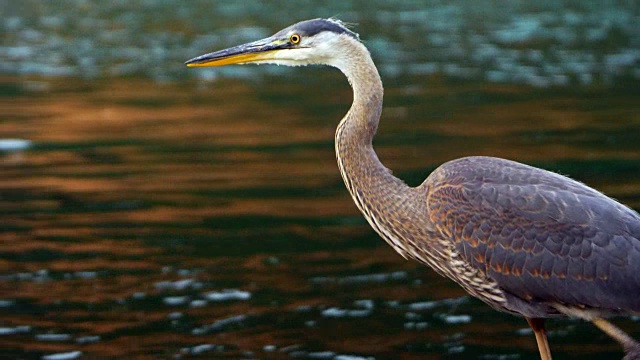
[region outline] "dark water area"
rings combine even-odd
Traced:
[[[402,259],[372,231],[347,194],[336,166],[333,144],[334,128],[351,104],[351,91],[341,73],[325,68],[236,67],[220,70],[183,68],[182,61],[210,50],[262,37],[301,18],[337,15],[354,22],[380,66],[385,84],[385,109],[374,145],[383,163],[411,185],[418,185],[438,164],[465,155],[488,155],[509,158],[572,176],[636,209],[640,209],[640,88],[638,84],[638,30],[624,24],[638,18],[637,7],[610,4],[603,16],[605,36],[594,51],[590,43],[570,43],[576,54],[620,54],[627,64],[613,71],[605,55],[594,57],[594,67],[573,74],[543,66],[549,58],[570,69],[570,63],[552,55],[559,47],[546,30],[552,14],[584,28],[581,35],[601,24],[590,7],[566,4],[558,8],[515,6],[510,16],[494,7],[479,14],[494,14],[474,28],[489,35],[500,29],[523,28],[515,42],[491,40],[504,55],[546,45],[543,58],[529,69],[539,77],[521,78],[493,63],[466,63],[475,72],[454,73],[460,58],[427,54],[428,45],[413,42],[404,35],[423,16],[436,13],[467,21],[429,22],[439,34],[472,36],[468,21],[478,8],[454,4],[362,3],[330,4],[313,16],[313,2],[273,2],[260,8],[283,16],[267,19],[251,6],[237,8],[230,3],[191,2],[177,10],[170,2],[104,2],[98,7],[82,1],[39,3],[7,2],[0,93],[0,208],[2,214],[0,248],[0,358],[23,359],[127,358],[330,359],[538,359],[534,337],[523,319],[498,313],[424,266]],[[567,319],[547,322],[553,358],[621,359],[620,346],[587,322]],[[80,14],[92,20],[96,30],[83,41],[70,24]],[[613,321],[636,338],[640,338],[640,316]],[[55,37],[86,46],[88,60],[76,61],[64,54],[81,54],[68,45],[56,45]],[[63,55],[37,58],[36,65],[12,56],[34,50]],[[210,7],[225,15],[222,22],[208,25],[201,10]],[[133,36],[117,35],[129,24],[139,24]],[[294,4],[303,10],[295,19],[285,10]],[[155,43],[157,58],[132,55],[145,53]],[[404,26],[378,26],[391,18]],[[110,28],[117,38],[96,35]],[[187,34],[176,41],[164,32]],[[162,9],[157,17],[149,16],[149,9]],[[245,29],[227,39],[230,29]],[[100,44],[111,44],[110,51],[100,51]]]
[[[372,232],[355,208],[338,176],[332,141],[335,123],[349,106],[350,90],[334,71],[304,69],[312,72],[286,79],[274,78],[256,86],[237,81],[159,85],[140,78],[96,83],[46,81],[51,90],[44,94],[25,91],[23,84],[2,98],[3,138],[20,137],[33,141],[28,151],[4,153],[2,163],[3,236],[0,243],[2,292],[0,347],[6,356],[30,358],[48,354],[80,352],[87,357],[120,357],[333,358],[342,355],[377,358],[537,358],[535,343],[523,320],[494,312],[427,268],[401,258]],[[416,185],[438,164],[463,155],[480,154],[508,157],[573,176],[638,209],[640,205],[640,125],[638,95],[608,90],[560,90],[549,93],[524,88],[431,82],[424,90],[405,95],[402,88],[387,87],[387,106],[375,145],[382,160],[402,178]],[[617,345],[588,324],[577,320],[550,321],[550,341],[558,358],[620,355]],[[634,317],[617,322],[638,337],[640,322]],[[3,88],[13,88],[22,82],[5,78]]]

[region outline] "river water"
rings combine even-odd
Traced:
[[[350,106],[351,90],[341,74],[333,69],[238,66],[221,69],[187,69],[181,62],[202,53],[266,36],[300,19],[334,15],[353,23],[379,66],[385,85],[385,110],[374,144],[383,163],[409,184],[417,185],[442,162],[466,155],[488,155],[508,158],[566,174],[600,190],[635,209],[640,209],[640,42],[638,6],[633,2],[609,2],[599,6],[560,1],[557,5],[528,5],[524,2],[358,2],[330,1],[321,7],[314,2],[165,2],[9,1],[1,4],[4,15],[0,88],[0,206],[3,214],[0,247],[0,358],[100,358],[503,359],[536,359],[536,342],[523,319],[495,312],[425,266],[403,260],[371,230],[350,199],[339,175],[333,151],[334,127]],[[549,338],[555,358],[621,358],[620,347],[588,323],[574,320],[549,320]],[[614,322],[640,339],[640,317],[618,318]]]

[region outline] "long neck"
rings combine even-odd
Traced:
[[[341,62],[339,67],[346,76],[353,88],[354,97],[352,106],[338,126],[335,137],[337,161],[345,184],[358,207],[375,230],[400,253],[406,256],[406,250],[397,237],[392,233],[398,222],[415,217],[421,206],[415,189],[408,186],[401,180],[393,176],[390,171],[381,163],[372,147],[372,141],[377,129],[382,109],[383,87],[377,70],[364,45],[355,49],[363,53],[351,53],[351,59]]]

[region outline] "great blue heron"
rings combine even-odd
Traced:
[[[622,315],[640,312],[640,214],[597,191],[567,177],[512,161],[490,157],[466,157],[442,164],[418,187],[410,187],[393,175],[379,160],[371,145],[382,112],[383,90],[381,79],[369,53],[356,34],[339,21],[332,19],[315,19],[297,23],[261,40],[196,57],[185,63],[191,67],[254,63],[267,63],[293,66],[319,64],[336,67],[344,73],[353,89],[353,104],[338,126],[335,135],[335,148],[340,173],[355,203],[375,231],[400,254],[428,265],[495,309],[525,317],[534,331],[541,357],[546,360],[551,358],[544,325],[544,318],[563,316],[576,317],[590,321],[623,345],[627,359],[640,358],[640,345],[624,332],[602,318],[611,315]]]

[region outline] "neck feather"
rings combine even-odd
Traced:
[[[353,89],[354,97],[352,106],[340,123],[336,131],[336,153],[341,175],[355,203],[374,229],[401,254],[406,257],[408,253],[400,236],[395,234],[396,222],[415,217],[422,207],[415,193],[416,189],[408,186],[401,180],[393,176],[390,170],[381,163],[373,149],[372,140],[376,132],[381,114],[383,95],[383,87],[377,70],[366,48],[358,42],[352,45],[343,59],[335,64],[347,77]]]
[[[349,47],[350,51],[346,52],[343,58],[337,61],[335,65],[344,73],[352,87],[354,99],[351,107],[348,113],[341,121],[340,125],[348,128],[348,134],[352,134],[350,141],[356,141],[363,145],[371,145],[372,141],[377,129],[382,109],[383,95],[383,85],[376,67],[372,60],[368,50],[360,43],[354,40],[348,39]]]

